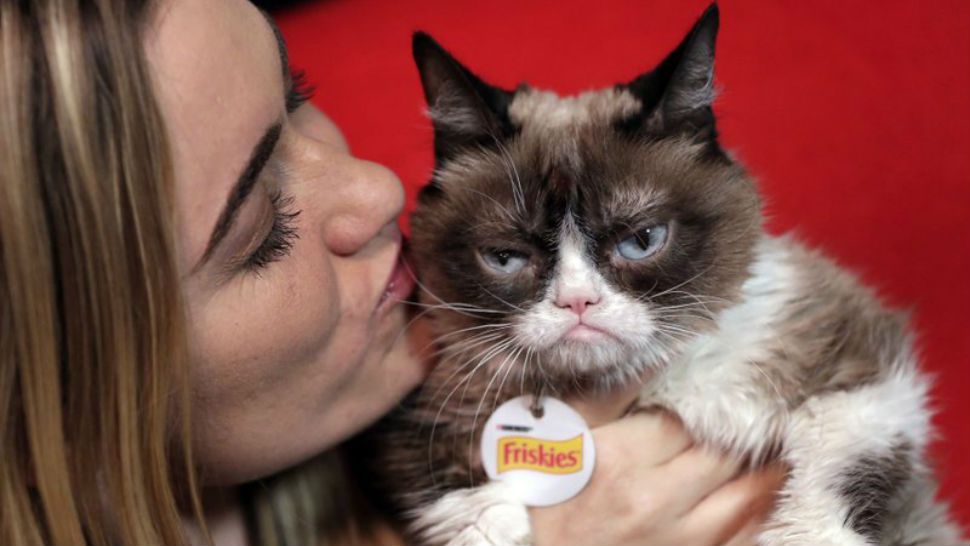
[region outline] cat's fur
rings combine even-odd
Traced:
[[[488,483],[477,456],[479,431],[494,405],[522,393],[570,394],[578,390],[611,388],[647,376],[639,404],[663,406],[677,413],[695,438],[755,465],[778,457],[791,466],[790,476],[759,541],[767,545],[954,545],[961,539],[935,496],[936,485],[923,456],[931,435],[927,378],[919,372],[905,316],[887,309],[852,276],[789,237],[771,237],[763,231],[759,195],[744,169],[719,147],[712,108],[714,51],[719,12],[712,5],[675,50],[656,69],[624,85],[565,98],[524,86],[511,93],[484,83],[423,33],[415,36],[414,49],[435,130],[436,171],[412,220],[414,256],[442,349],[441,361],[426,384],[379,428],[377,471],[396,510],[406,515],[413,539],[423,544],[530,544],[526,510],[507,497],[501,484]],[[664,247],[644,260],[628,260],[616,252],[619,241],[661,223],[670,227]],[[506,274],[490,266],[483,253],[507,249],[526,260],[522,269]],[[561,338],[579,319],[605,332],[586,341]]]

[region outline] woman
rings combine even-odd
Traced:
[[[0,435],[0,544],[325,543],[323,517],[350,506],[350,490],[337,491],[337,506],[325,507],[312,460],[385,414],[426,373],[419,334],[401,335],[406,314],[401,302],[413,287],[400,263],[401,237],[394,224],[403,200],[399,182],[386,168],[351,157],[335,124],[309,105],[268,19],[244,0],[39,0],[0,3]],[[751,529],[782,475],[776,471],[735,477],[736,467],[694,447],[669,418],[642,415],[596,429],[600,463],[591,483],[575,500],[533,512],[537,544],[752,544]],[[618,393],[609,400],[576,401],[595,424],[615,419],[629,394]],[[261,486],[240,487],[266,477]]]

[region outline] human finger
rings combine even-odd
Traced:
[[[675,514],[682,515],[691,510],[703,499],[736,476],[740,468],[740,462],[735,459],[716,452],[703,446],[696,446],[678,455],[658,469],[658,475],[670,482],[669,488],[676,493],[670,500],[669,509]]]
[[[699,543],[708,544],[723,544],[735,540],[735,536],[748,532],[747,526],[753,522],[757,526],[762,522],[772,507],[777,492],[784,482],[786,474],[784,469],[779,466],[774,466],[759,471],[745,474],[727,483],[713,492],[701,501],[680,520],[685,529],[696,530]]]
[[[752,519],[736,534],[725,542],[721,543],[724,546],[757,546],[757,539],[762,526],[762,522],[756,519]]]
[[[593,430],[594,438],[597,445],[609,446],[618,449],[618,455],[631,459],[631,454],[636,454],[636,463],[643,468],[664,464],[686,450],[692,445],[692,441],[677,419],[669,414],[659,412],[639,412],[602,426]]]

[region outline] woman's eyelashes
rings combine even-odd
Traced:
[[[269,233],[257,249],[244,260],[242,268],[246,271],[258,271],[288,255],[295,241],[299,236],[295,226],[295,221],[300,212],[292,210],[293,204],[293,198],[284,194],[282,190],[278,189],[269,195],[274,217]],[[304,71],[291,69],[290,81],[285,98],[285,106],[287,113],[292,113],[313,97],[314,89],[307,81]]]
[[[299,235],[295,227],[295,221],[300,212],[292,210],[293,198],[283,194],[281,190],[276,190],[270,197],[274,216],[271,228],[267,236],[256,250],[248,256],[243,265],[245,271],[258,271],[270,264],[284,257],[288,254]]]
[[[305,71],[290,68],[290,80],[285,99],[285,104],[287,113],[292,113],[309,100],[311,99],[315,91],[314,87],[308,83]]]

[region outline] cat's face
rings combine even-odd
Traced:
[[[523,87],[513,93],[487,86],[432,43],[420,44],[415,45],[436,130],[437,170],[412,220],[414,256],[429,304],[448,304],[437,311],[438,319],[454,336],[445,343],[478,343],[478,356],[484,351],[534,367],[533,372],[555,377],[627,378],[664,361],[682,343],[709,324],[715,313],[736,295],[750,263],[754,241],[760,233],[759,202],[752,183],[716,146],[709,102],[699,106],[707,111],[671,110],[671,83],[641,82],[567,98]],[[686,82],[697,81],[697,73],[689,73]]]

